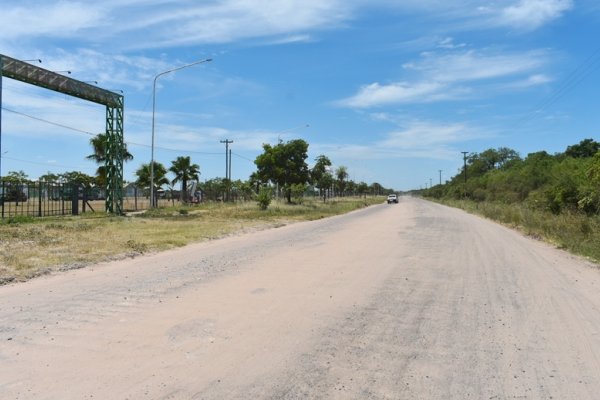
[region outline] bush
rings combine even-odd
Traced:
[[[306,185],[302,184],[293,184],[291,187],[291,195],[295,204],[302,204],[304,199],[304,194],[306,190]]]
[[[271,202],[273,197],[271,188],[266,187],[262,187],[259,192],[257,196],[257,202],[261,210],[266,210],[269,206]]]

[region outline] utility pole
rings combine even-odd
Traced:
[[[467,156],[468,152],[462,151],[464,152],[460,152],[463,154],[464,166],[464,177],[465,185],[467,182],[467,165],[466,167]]]
[[[441,187],[442,184],[442,171],[444,170],[438,170],[439,172],[439,183]]]
[[[229,155],[230,155],[229,146],[230,143],[233,143],[233,141],[228,139],[224,139],[226,140],[221,140],[220,143],[225,143],[226,148],[225,150],[225,154],[226,158],[225,159],[226,173],[225,177],[226,189],[226,201],[230,200],[228,195],[229,191],[230,168]]]
[[[467,163],[466,165],[467,160],[467,156],[468,152],[463,152],[465,151],[461,152],[463,154],[464,168],[464,179],[465,183],[464,190],[464,197],[466,200],[467,196],[467,188],[466,183],[467,185]]]
[[[432,178],[430,178],[430,180],[429,187],[432,188]]]

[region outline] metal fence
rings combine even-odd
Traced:
[[[104,209],[104,190],[97,188],[86,188],[81,185],[70,183],[45,182],[41,181],[24,183],[1,181],[0,186],[0,215],[2,219],[17,216],[33,216],[37,217],[61,215],[75,215],[89,210],[94,211],[98,208]]]
[[[26,216],[37,217],[67,215],[77,215],[88,212],[105,212],[106,189],[101,187],[90,187],[75,183],[48,182],[42,181],[17,183],[19,182],[0,181],[0,218],[3,219],[18,216]],[[150,208],[149,190],[129,184],[123,188],[123,210],[127,212],[143,210]],[[179,204],[180,191],[169,191],[157,190],[157,203],[159,207]],[[200,201],[199,197],[193,197],[188,200],[193,202]]]

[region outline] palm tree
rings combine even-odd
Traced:
[[[335,173],[337,178],[337,183],[339,191],[341,196],[344,196],[345,191],[347,183],[348,174],[347,169],[345,166],[341,166],[336,169]]]
[[[176,160],[172,161],[172,165],[169,169],[175,176],[172,182],[173,186],[177,182],[181,181],[181,189],[180,198],[182,203],[187,202],[187,185],[188,181],[193,180],[199,180],[200,168],[198,164],[192,164],[189,156],[185,157],[179,156]]]
[[[166,176],[167,171],[164,165],[158,162],[154,161],[154,184],[155,188],[158,188],[169,183],[169,181]],[[151,173],[150,168],[150,163],[142,164],[135,173],[138,178],[136,181],[137,185],[145,188],[150,186],[150,177]]]
[[[108,146],[108,137],[106,133],[101,133],[90,139],[90,144],[93,149],[93,154],[87,156],[86,159],[95,161],[99,166],[96,172],[96,178],[98,186],[106,186],[106,169],[105,165],[106,161],[106,150]],[[123,142],[123,161],[129,161],[133,159],[133,155],[128,152],[126,144]]]

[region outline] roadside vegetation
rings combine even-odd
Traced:
[[[238,233],[282,225],[292,222],[318,219],[344,213],[376,203],[382,203],[387,194],[393,192],[378,183],[352,182],[345,166],[332,167],[332,163],[326,155],[318,155],[311,169],[307,161],[308,143],[300,139],[263,145],[263,152],[255,160],[256,170],[247,181],[215,178],[200,182],[200,165],[193,162],[189,156],[180,156],[173,160],[169,168],[157,161],[152,166],[143,163],[137,168],[132,212],[127,217],[105,214],[101,201],[106,197],[105,186],[107,179],[106,161],[107,135],[100,134],[89,141],[94,153],[85,157],[98,165],[95,177],[76,171],[59,174],[47,173],[33,182],[24,171],[11,171],[0,179],[0,206],[2,213],[0,228],[0,284],[22,280],[54,271],[78,268],[97,262],[164,250]],[[62,191],[58,195],[41,182],[57,182],[59,189],[71,189],[66,196]],[[93,210],[78,216],[49,217],[43,215],[76,214],[79,203],[82,210]],[[123,143],[123,161],[131,161],[133,157]],[[60,209],[50,209],[50,205],[58,205]],[[150,193],[157,197],[150,202]],[[86,199],[86,193],[96,193]],[[123,183],[124,192],[129,184]]]
[[[273,201],[265,210],[261,210],[256,202],[220,203],[210,202],[193,205],[155,209],[127,216],[110,216],[104,213],[87,213],[81,216],[42,218],[19,216],[3,220],[0,226],[0,284],[24,280],[55,271],[79,268],[98,262],[124,258],[183,246],[189,244],[223,237],[228,235],[281,226],[297,221],[313,220],[340,214],[385,201],[383,196],[333,198],[326,202],[316,198],[305,198],[301,204]]]
[[[516,151],[507,148],[489,149],[481,153],[472,153],[466,156],[466,165],[450,181],[419,192],[422,196],[481,215],[520,229],[529,235],[546,240],[560,247],[600,262],[600,143],[592,139],[587,139],[568,147],[564,152],[553,154],[542,151],[529,154],[523,159]]]

